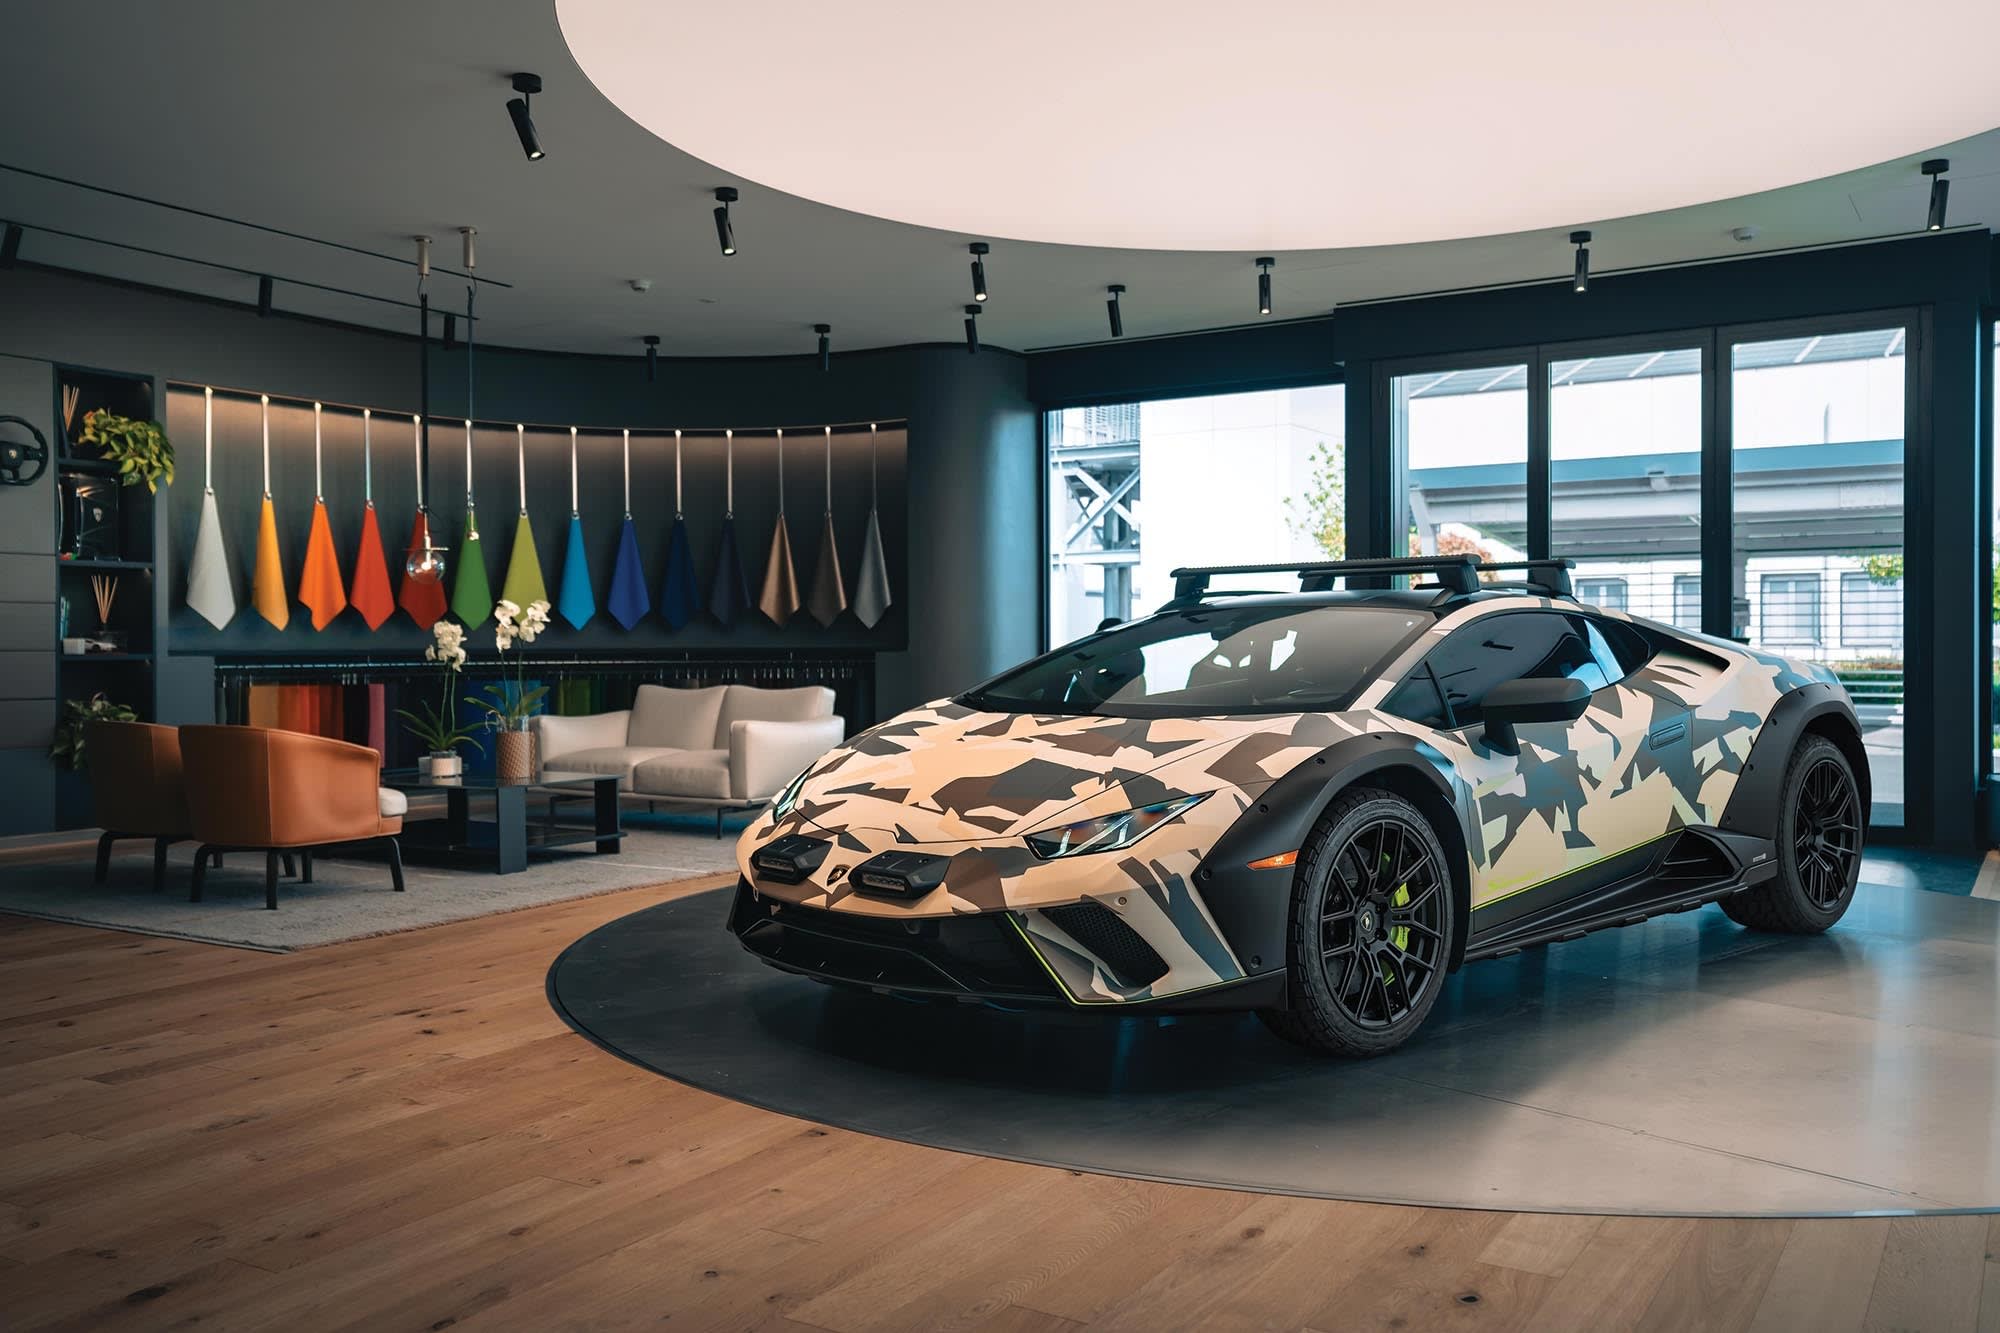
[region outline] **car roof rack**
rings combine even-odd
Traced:
[[[1210,579],[1219,575],[1289,573],[1299,576],[1301,592],[1320,592],[1329,590],[1335,578],[1378,577],[1406,574],[1432,574],[1440,585],[1454,593],[1468,594],[1478,590],[1479,558],[1470,554],[1456,555],[1194,567],[1180,567],[1171,572],[1176,585],[1170,607],[1196,602],[1207,592]]]
[[[1567,558],[1499,562],[1481,562],[1479,570],[1483,573],[1498,571],[1523,571],[1527,585],[1550,596],[1574,599],[1573,586],[1569,571],[1575,567],[1575,561]]]

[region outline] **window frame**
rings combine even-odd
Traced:
[[[1825,648],[1824,579],[1819,571],[1766,570],[1757,572],[1757,640],[1776,649]],[[1775,636],[1769,628],[1770,620],[1766,609],[1772,595],[1767,589],[1773,581],[1811,582],[1812,636],[1805,638]]]

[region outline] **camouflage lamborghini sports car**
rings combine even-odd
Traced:
[[[1256,1009],[1279,1035],[1319,1051],[1359,1056],[1393,1049],[1423,1022],[1450,971],[1474,961],[1714,902],[1745,927],[1817,933],[1840,919],[1855,890],[1870,797],[1868,771],[1852,703],[1829,670],[1576,602],[1564,561],[1490,565],[1455,557],[1176,571],[1176,596],[1155,614],[1063,646],[960,695],[906,712],[829,752],[791,783],[741,837],[730,928],[748,950],[785,971],[880,992],[1027,1008],[1038,1005],[1124,1011]],[[1211,575],[1296,574],[1298,592],[1210,592]]]

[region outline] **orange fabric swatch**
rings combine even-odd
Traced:
[[[324,500],[315,499],[307,549],[302,566],[298,600],[311,611],[311,620],[315,630],[322,630],[347,607],[347,601]]]
[[[375,507],[370,502],[365,509],[351,584],[350,602],[372,630],[377,630],[394,612],[396,606],[383,553],[382,541]]]
[[[401,582],[398,604],[404,609],[419,628],[428,630],[446,613],[448,602],[444,580],[420,581],[406,572]],[[428,539],[426,514],[420,509],[414,520],[412,534],[407,551],[408,556],[414,557],[423,550]]]

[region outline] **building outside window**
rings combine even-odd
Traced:
[[[1820,577],[1816,574],[1765,574],[1760,577],[1756,623],[1753,627],[1757,641],[1775,648],[1818,648],[1821,644]]]
[[[1845,648],[1900,648],[1903,641],[1904,588],[1901,577],[1880,578],[1864,570],[1843,572],[1840,576],[1840,642]]]
[[[1701,599],[1701,581],[1698,575],[1675,575],[1673,582],[1672,593],[1673,599],[1671,621],[1678,628],[1697,631],[1701,629],[1702,614]]]
[[[1626,579],[1619,577],[1595,577],[1578,579],[1574,585],[1579,599],[1587,604],[1610,610],[1624,611],[1628,609],[1628,596],[1629,586]]]
[[[1259,563],[1337,558],[1345,554],[1345,393],[1336,385],[1064,409],[1047,414],[1049,642],[1058,645],[1091,633],[1104,618],[1128,619],[1151,613],[1172,594],[1171,570],[1182,565]],[[1294,580],[1217,580],[1215,586],[1296,587]]]

